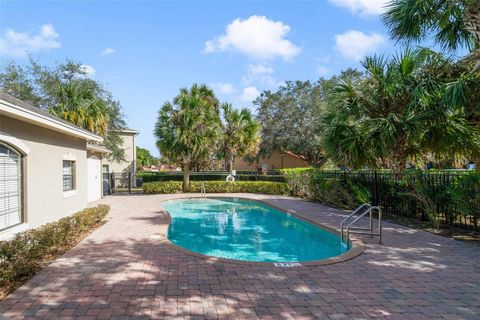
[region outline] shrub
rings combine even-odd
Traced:
[[[0,242],[0,298],[5,294],[10,292],[17,287],[30,278],[45,265],[64,253],[80,241],[83,235],[87,232],[98,226],[108,213],[110,209],[108,205],[100,205],[93,208],[89,208],[51,223],[46,224],[35,229],[31,229],[16,235],[12,240]]]
[[[310,188],[311,176],[315,169],[309,168],[296,168],[294,169],[284,169],[281,171],[290,187],[293,195],[300,197],[307,198],[311,198],[311,192]]]
[[[456,183],[450,185],[448,189],[448,194],[450,195],[455,212],[466,218],[471,220],[474,227],[478,228],[478,221],[480,217],[480,175],[477,173],[468,173],[460,176]]]
[[[426,215],[428,219],[432,224],[434,228],[438,228],[440,223],[438,213],[438,203],[435,199],[434,188],[420,179],[419,181],[411,185],[411,190],[408,192],[399,195],[404,195],[408,197],[410,203],[414,203],[416,206],[422,210],[419,216],[415,217],[418,219],[423,220],[425,219],[421,215]],[[404,216],[408,216],[408,213],[401,215]]]
[[[149,194],[169,194],[176,193],[182,190],[182,183],[178,181],[163,181],[161,182],[149,182],[145,183],[142,185],[144,193]]]
[[[344,180],[336,178],[327,178],[314,174],[312,174],[310,185],[311,194],[310,198],[336,207],[347,209],[353,209],[359,205],[366,202],[370,202],[371,196],[369,190],[356,182],[351,180]]]
[[[219,181],[205,181],[205,189],[207,193],[229,193],[233,192],[244,193],[278,194],[282,195],[290,193],[290,189],[287,183],[262,181],[240,181],[232,183],[233,182]],[[150,194],[163,193],[173,193],[181,191],[181,183],[174,181],[169,181],[165,182],[151,182],[143,184],[144,193]],[[197,181],[190,181],[190,192],[200,192],[201,186],[201,182]]]
[[[330,178],[328,171],[323,171],[313,168],[297,168],[293,169],[286,169],[282,170],[294,196],[306,198],[328,204],[339,208],[352,209],[360,204],[371,201],[371,193],[368,187],[361,183],[360,179],[353,180],[351,179],[343,179],[341,175],[337,177],[333,174]]]

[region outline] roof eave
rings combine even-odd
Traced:
[[[132,134],[137,135],[139,134],[139,131],[132,129],[115,129],[110,131],[115,132],[116,132]]]
[[[87,150],[90,151],[99,153],[106,154],[110,152],[105,146],[88,143],[87,144]]]
[[[80,128],[72,124],[68,124],[51,117],[48,117],[40,113],[35,112],[1,99],[0,100],[0,114],[4,115],[49,129],[67,134],[90,141],[102,143],[104,138],[88,131]]]

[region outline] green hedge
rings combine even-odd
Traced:
[[[182,190],[182,182],[174,181],[164,181],[160,182],[151,182],[143,183],[143,185],[142,185],[144,193],[149,194],[171,194],[179,192]]]
[[[93,208],[89,208],[51,223],[46,224],[38,228],[25,231],[18,234],[11,240],[0,242],[0,297],[10,292],[17,287],[30,278],[47,264],[64,253],[79,242],[85,233],[98,226],[108,213],[111,208],[107,205],[100,205]]]
[[[207,193],[229,193],[233,192],[242,193],[250,193],[273,194],[285,195],[290,193],[290,188],[287,183],[279,182],[257,181],[240,181],[232,183],[233,182],[217,181],[205,181],[205,189]],[[174,193],[181,192],[183,183],[175,181],[167,181],[165,182],[151,182],[143,184],[144,193],[148,194],[169,193]],[[195,181],[190,181],[190,192],[200,192],[201,182]]]
[[[168,174],[160,172],[141,172],[137,174],[137,178],[141,178],[143,182],[170,181],[183,181],[183,174]],[[263,181],[282,182],[286,182],[284,175],[271,175],[249,174],[236,174],[236,181]],[[225,181],[228,174],[224,173],[211,174],[208,173],[204,174],[190,174],[190,181]]]
[[[328,204],[338,208],[352,209],[361,204],[367,202],[371,202],[371,193],[368,187],[356,181],[348,180],[325,176],[321,170],[312,168],[296,168],[294,169],[284,169],[282,171],[291,189],[294,196],[306,198]]]

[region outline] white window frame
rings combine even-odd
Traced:
[[[66,198],[76,195],[76,167],[77,163],[76,160],[76,156],[69,153],[70,154],[67,154],[63,155],[62,164],[62,183],[63,197]],[[74,162],[73,163],[73,175],[72,173],[73,178],[72,185],[72,189],[68,190],[63,190],[63,180],[64,176],[63,169],[64,161]]]
[[[0,241],[7,240],[13,237],[17,233],[28,229],[29,227],[27,222],[27,213],[25,204],[26,202],[25,194],[24,191],[26,178],[24,168],[25,159],[30,152],[30,148],[24,143],[19,139],[7,133],[0,131],[0,142],[8,146],[17,150],[21,155],[21,215],[21,219],[22,223],[18,225],[0,231]]]
[[[13,228],[20,226],[24,223],[25,218],[24,211],[24,205],[23,188],[24,190],[23,181],[23,154],[17,150],[14,146],[1,140],[0,141],[0,146],[3,146],[9,150],[13,151],[18,157],[18,170],[17,176],[18,182],[18,208],[19,222],[8,226],[4,228],[0,229],[0,234],[3,234],[6,230],[10,230]]]

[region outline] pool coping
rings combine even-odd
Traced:
[[[315,260],[303,262],[269,262],[251,261],[239,260],[217,257],[207,255],[192,251],[178,245],[169,240],[167,234],[172,219],[169,212],[164,208],[162,206],[162,212],[166,214],[163,219],[167,219],[168,225],[164,233],[159,235],[163,238],[159,242],[186,254],[213,262],[217,262],[240,265],[261,266],[288,267],[317,266],[329,265],[344,262],[352,259],[363,253],[365,249],[364,243],[359,238],[351,239],[351,248],[342,254],[337,256],[319,260]],[[259,202],[263,203],[276,209],[283,213],[292,215],[299,219],[310,223],[341,237],[341,233],[336,229],[320,223],[293,210],[286,210],[276,205],[263,200],[263,199],[250,198],[243,196],[222,196],[207,196],[206,199],[217,199],[234,198]],[[159,202],[161,203],[173,200],[197,198],[204,198],[200,196],[185,196],[172,199],[166,199]]]

